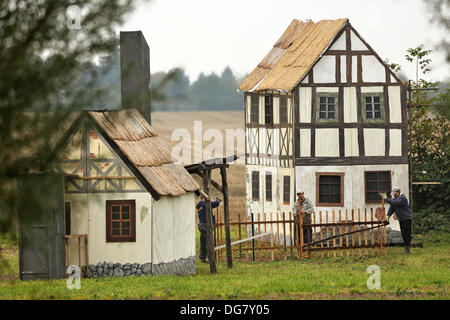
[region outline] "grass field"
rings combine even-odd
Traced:
[[[428,236],[424,238],[424,248],[414,248],[411,256],[401,256],[402,248],[390,248],[388,256],[320,258],[267,262],[234,263],[233,269],[228,269],[225,263],[218,263],[218,275],[209,275],[209,265],[198,262],[196,275],[185,277],[172,276],[89,279],[81,279],[81,290],[68,290],[65,280],[39,281],[41,280],[23,282],[17,279],[18,269],[17,244],[3,241],[2,250],[10,265],[9,270],[4,268],[0,270],[0,299],[225,299],[229,300],[234,299],[446,299],[450,299],[450,235]],[[365,283],[370,275],[365,272],[369,265],[379,265],[381,272],[381,290],[369,290]]]

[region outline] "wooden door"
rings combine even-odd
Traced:
[[[19,178],[18,193],[21,198],[18,215],[19,219],[19,259],[20,279],[24,280],[65,278],[65,274],[64,209],[64,180],[63,176],[54,174],[32,174]]]

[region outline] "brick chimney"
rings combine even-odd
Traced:
[[[122,108],[137,108],[148,122],[151,126],[151,109],[150,86],[150,64],[149,47],[141,31],[132,31],[128,32],[120,32],[120,57],[121,91],[121,100]]]

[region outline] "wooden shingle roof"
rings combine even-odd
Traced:
[[[144,185],[150,185],[152,194],[177,196],[200,189],[198,184],[184,168],[181,164],[177,164],[172,157],[168,148],[159,140],[157,132],[151,127],[137,109],[124,109],[115,111],[89,111],[88,113],[94,120],[101,132],[103,132],[109,143],[116,147],[117,151],[131,163],[139,173],[136,177],[145,179]]]
[[[315,23],[311,21],[304,22],[294,19],[289,26],[270,51],[252,72],[243,80],[238,89],[245,91],[253,91],[271,89],[291,91],[299,83],[328,47],[341,29],[348,23],[348,19],[324,20]]]

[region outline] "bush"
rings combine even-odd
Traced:
[[[414,223],[414,233],[418,234],[422,234],[430,232],[435,232],[450,233],[450,210],[444,207],[431,207],[427,209],[421,209],[414,211],[413,221]]]

